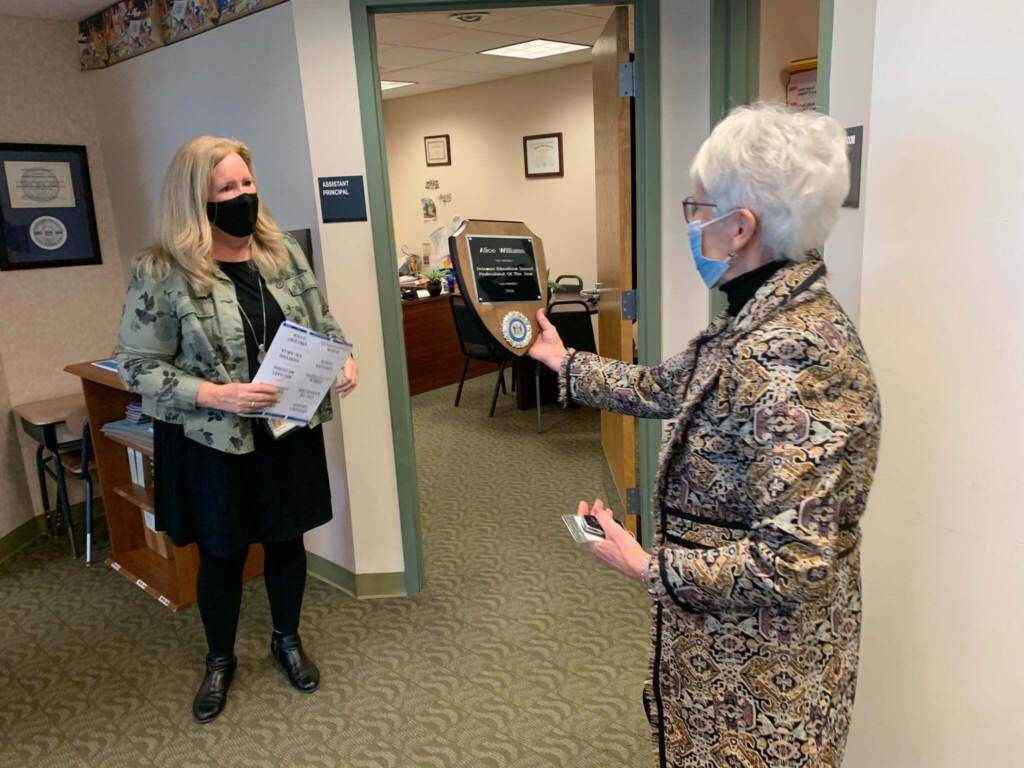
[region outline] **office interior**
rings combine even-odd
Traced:
[[[446,239],[461,218],[524,221],[543,242],[552,278],[574,274],[553,297],[589,306],[595,346],[601,350],[599,238],[592,47],[616,12],[614,4],[377,3],[321,0],[254,3],[235,19],[101,67],[84,68],[78,23],[111,5],[103,0],[0,0],[0,143],[85,146],[100,263],[0,271],[0,606],[6,654],[0,698],[0,764],[102,766],[173,765],[590,766],[656,765],[639,696],[647,671],[649,597],[596,564],[568,539],[559,519],[581,498],[604,497],[631,511],[593,411],[558,407],[550,378],[541,381],[539,409],[532,367],[510,363],[496,396],[497,364],[471,360],[456,408],[464,361],[447,281],[435,297],[425,275],[444,266]],[[633,158],[658,147],[657,216],[635,226],[648,237],[630,256],[658,266],[658,356],[679,354],[719,306],[693,273],[678,202],[689,193],[688,164],[722,108],[751,101],[810,98],[848,127],[863,127],[860,206],[844,209],[825,249],[832,290],[859,327],[881,387],[885,417],[881,464],[865,522],[865,605],[860,684],[845,766],[1013,765],[1022,679],[1007,658],[1024,637],[1024,625],[1001,597],[1021,587],[1014,446],[1020,425],[1021,289],[1019,215],[1017,104],[1007,97],[1019,80],[1015,41],[1024,30],[1024,12],[1011,0],[998,0],[965,16],[954,3],[881,0],[642,0],[624,6],[631,52],[642,57],[648,39],[658,106],[649,133],[632,133]],[[257,579],[247,581],[238,652],[243,666],[226,715],[212,729],[197,730],[187,712],[205,649],[194,603],[194,557],[147,528],[145,446],[109,442],[90,475],[95,523],[85,563],[81,402],[91,391],[114,422],[133,400],[91,362],[111,357],[132,258],[151,241],[160,181],[174,148],[198,134],[237,136],[253,148],[262,198],[282,228],[298,235],[330,306],[356,344],[362,383],[325,433],[335,519],[305,537],[311,570],[302,630],[324,674],[324,687],[297,708],[264,654],[269,611]],[[362,177],[368,216],[362,221],[323,222],[318,178]],[[746,34],[757,77],[719,94],[723,23]],[[529,177],[523,139],[560,134],[560,175]],[[584,47],[538,59],[504,58],[481,52],[538,37]],[[47,442],[64,445],[63,486],[38,468]],[[373,111],[360,96],[371,60],[381,102]],[[644,359],[638,320],[625,338],[635,359]],[[639,6],[658,23],[651,38],[637,24]],[[449,164],[428,164],[443,145]],[[645,469],[634,455],[637,488]]]

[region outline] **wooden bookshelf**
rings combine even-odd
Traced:
[[[130,447],[152,458],[152,452],[126,439],[113,439],[102,432],[102,425],[124,419],[127,405],[137,397],[126,390],[118,375],[87,362],[66,366],[65,371],[80,378],[86,403],[112,550],[106,562],[111,569],[138,586],[145,593],[174,612],[195,602],[198,553],[197,546],[175,547],[173,559],[165,559],[146,545],[141,511],[153,511],[152,490],[132,484],[126,448]],[[263,548],[255,544],[250,550],[244,573],[245,580],[263,575]]]

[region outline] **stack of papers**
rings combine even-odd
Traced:
[[[141,401],[133,401],[126,407],[126,418],[125,420],[133,424],[142,424],[147,422],[151,419],[142,412]]]
[[[152,422],[137,424],[126,419],[118,421],[109,422],[102,427],[101,431],[108,436],[129,442],[152,453],[153,447],[153,427]]]

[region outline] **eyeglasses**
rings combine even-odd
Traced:
[[[683,212],[685,220],[688,224],[694,219],[700,207],[718,208],[715,203],[698,202],[694,196],[689,196],[682,201]]]

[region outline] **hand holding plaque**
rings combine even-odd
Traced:
[[[466,220],[450,239],[450,253],[461,293],[467,305],[498,344],[514,356],[523,356],[539,334],[535,312],[545,306],[547,298],[546,271],[542,241],[521,222]]]

